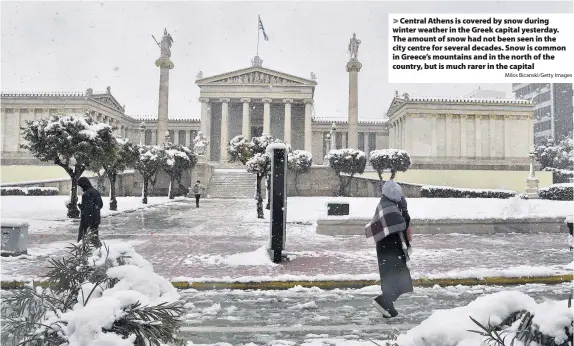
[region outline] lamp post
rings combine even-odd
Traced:
[[[331,144],[330,146],[331,150],[336,149],[337,149],[336,142],[336,135],[337,127],[335,122],[333,122],[331,128],[330,134]]]
[[[140,145],[142,145],[143,146],[145,142],[145,133],[146,127],[145,122],[142,121],[139,128],[140,130]]]
[[[535,150],[533,146],[530,149],[529,158],[530,156],[530,170],[529,175],[526,181],[527,182],[526,193],[529,199],[537,199],[538,197],[539,179],[536,178],[534,168]]]

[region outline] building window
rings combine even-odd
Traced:
[[[186,144],[186,131],[184,130],[179,130],[178,139],[178,144],[185,146]]]
[[[358,150],[362,151],[366,151],[366,147],[365,149],[364,144],[365,133],[363,132],[359,132],[358,135]]]
[[[146,130],[145,129],[144,140],[145,145],[152,145],[152,130],[148,130],[150,129]]]

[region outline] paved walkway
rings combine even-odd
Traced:
[[[252,217],[255,212],[254,200],[213,200],[203,200],[201,208],[195,209],[191,200],[178,201],[165,205],[104,218],[100,230],[103,241],[129,241],[137,251],[153,264],[156,272],[170,279],[233,279],[251,277],[279,278],[283,280],[305,277],[377,279],[377,268],[375,250],[371,240],[360,237],[329,237],[315,234],[315,226],[310,223],[288,223],[286,249],[290,260],[282,265],[274,265],[265,257],[264,248],[269,242],[269,220],[257,220]],[[489,275],[489,271],[496,269],[504,270],[514,267],[513,272],[530,273],[530,269],[519,271],[521,266],[545,267],[565,271],[572,260],[570,252],[564,243],[564,235],[560,234],[502,235],[477,236],[463,235],[415,236],[412,271],[414,277],[433,275],[443,276],[470,275]],[[46,233],[32,233],[29,237],[29,255],[16,258],[2,258],[2,280],[40,277],[46,272],[47,258],[60,257],[65,253],[65,247],[76,238],[77,224],[64,226]]]

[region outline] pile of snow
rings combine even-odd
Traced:
[[[568,307],[567,301],[547,301],[537,304],[533,298],[521,292],[515,291],[504,291],[480,297],[466,306],[443,310],[437,310],[427,319],[418,326],[399,336],[397,341],[400,346],[433,345],[456,346],[454,345],[477,346],[484,346],[483,337],[469,330],[479,331],[480,327],[473,322],[470,317],[485,326],[499,324],[512,313],[525,310],[530,312],[534,315],[533,326],[537,326],[539,331],[556,339],[558,345],[566,340],[565,327],[572,331],[573,309]]]
[[[53,196],[59,194],[59,189],[55,187],[0,187],[0,195],[5,196],[17,196],[15,195],[21,196],[25,195],[26,196]]]
[[[188,264],[195,264],[196,262],[200,262],[215,265],[240,266],[275,266],[279,265],[272,262],[268,253],[266,246],[263,246],[254,251],[223,256],[216,254],[210,255],[188,256],[185,261]]]
[[[43,324],[59,328],[60,332],[71,345],[95,345],[132,346],[137,336],[131,335],[126,339],[122,339],[122,336],[111,332],[103,333],[102,328],[109,329],[113,323],[124,315],[124,309],[139,302],[143,306],[156,306],[164,303],[168,304],[177,302],[179,298],[179,293],[168,280],[153,272],[153,266],[136,252],[132,246],[126,243],[108,244],[109,251],[104,247],[95,250],[88,262],[91,265],[100,266],[110,262],[112,267],[107,270],[107,276],[119,280],[112,288],[102,284],[94,289],[94,284],[89,282],[83,285],[79,294],[79,302],[69,311],[55,313],[50,310],[44,317]]]

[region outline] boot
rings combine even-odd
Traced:
[[[384,299],[382,295],[375,298],[372,303],[383,315],[386,318],[390,318],[395,317],[398,315],[398,311],[394,308],[394,305],[392,301],[388,301]]]

